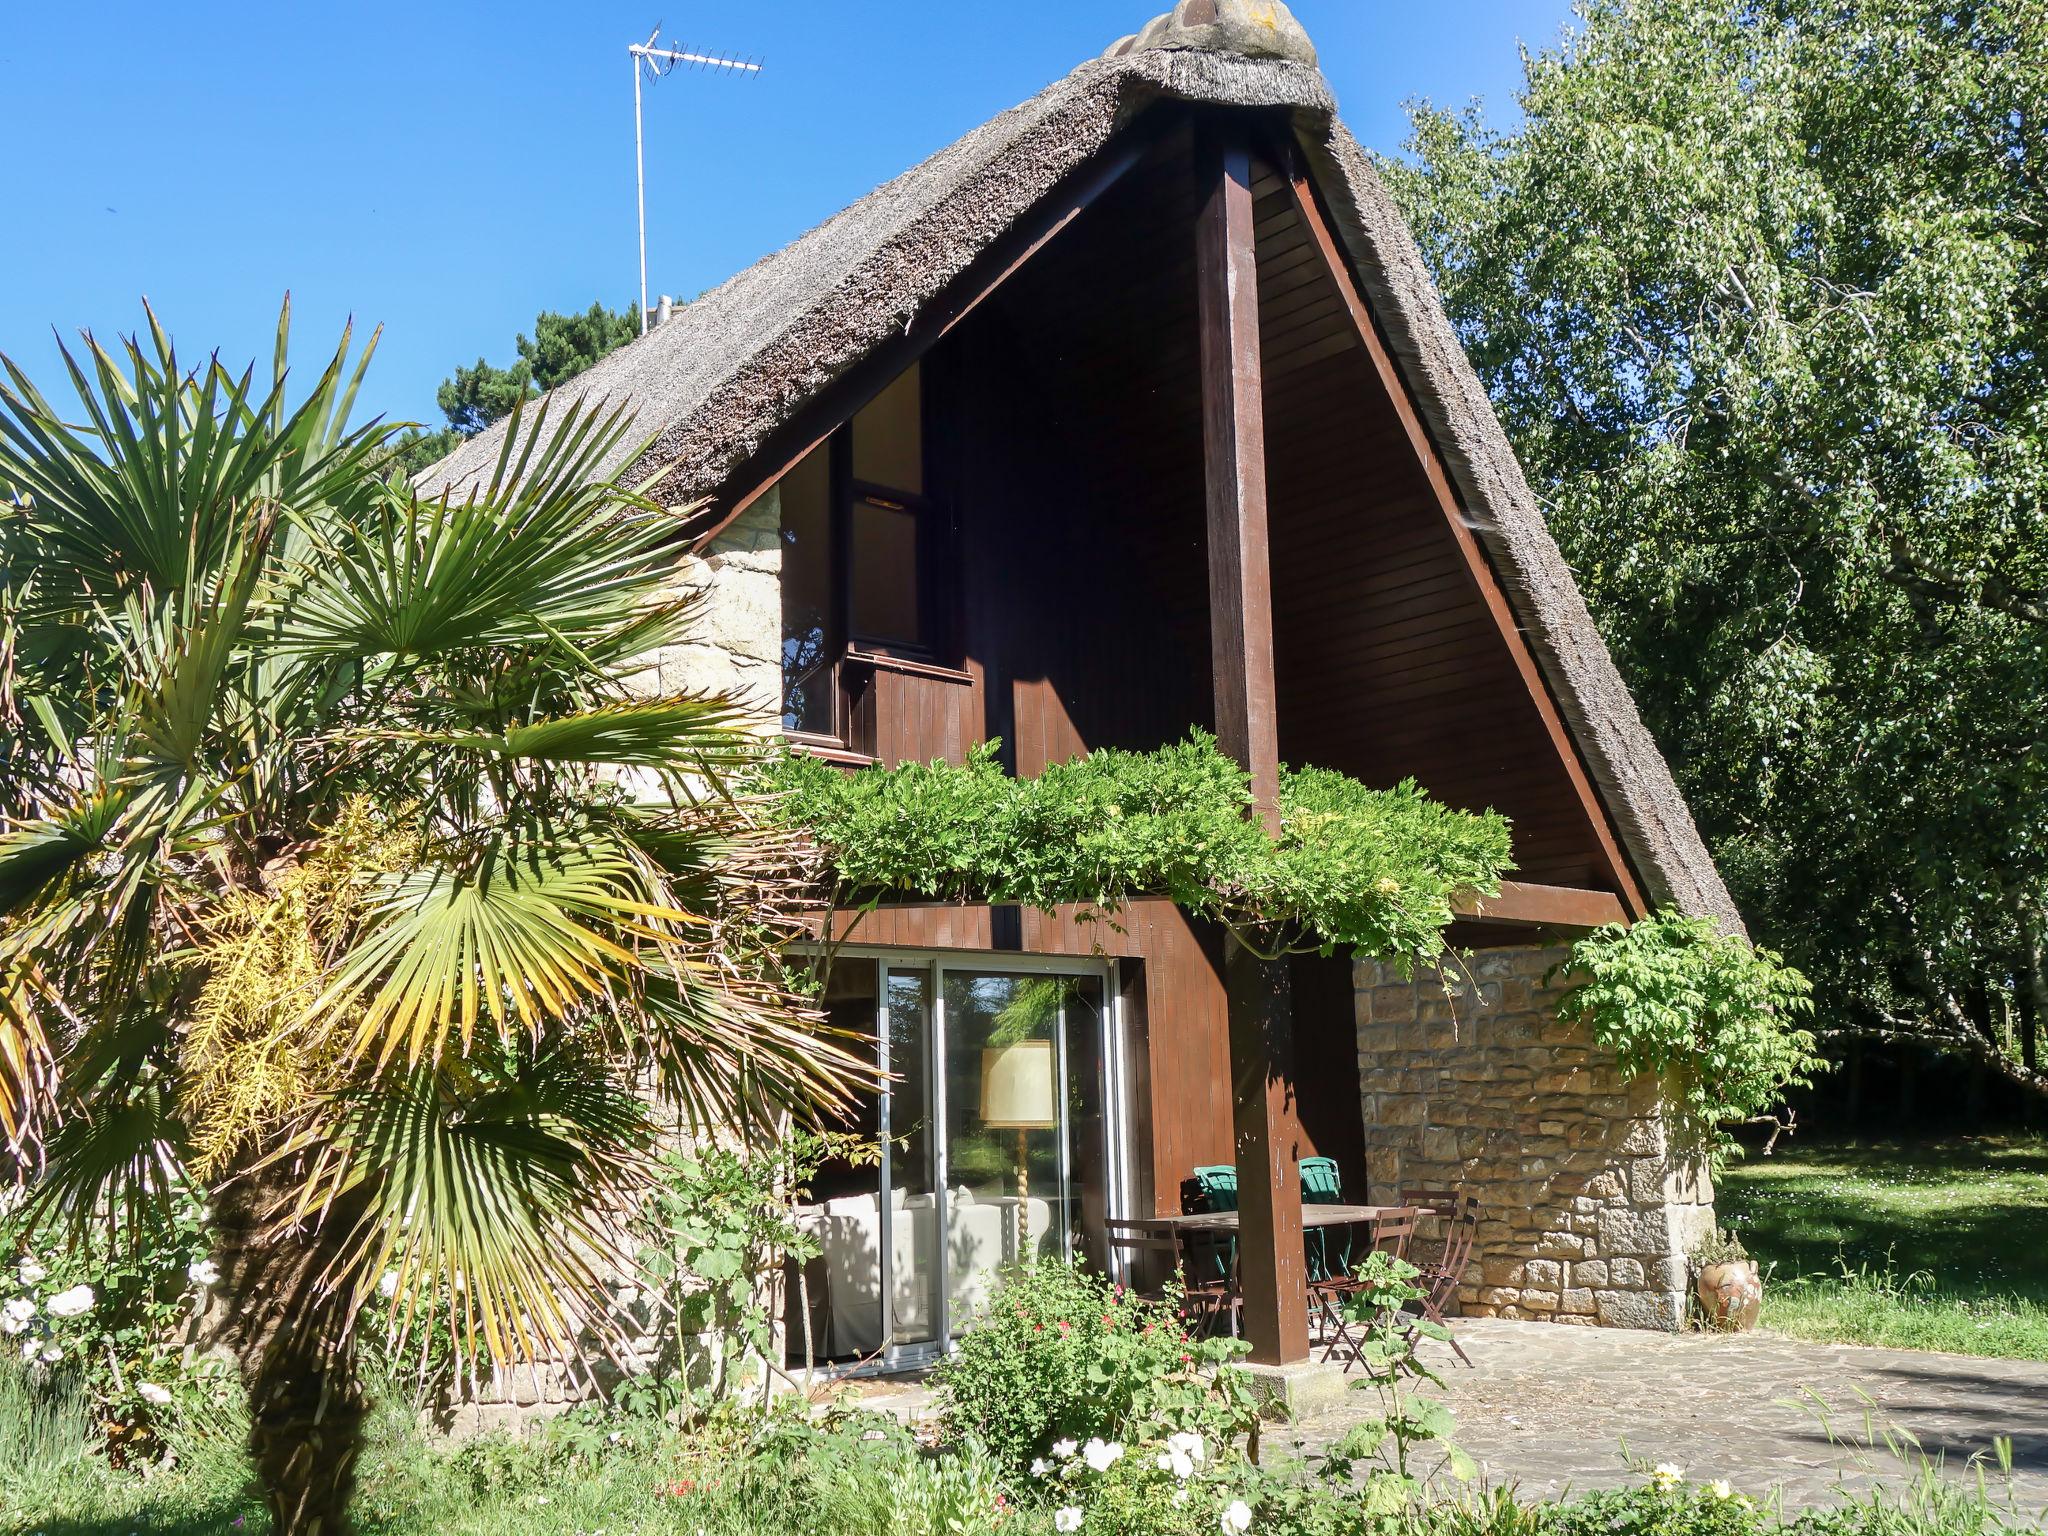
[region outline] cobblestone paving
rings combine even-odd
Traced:
[[[1799,1342],[1762,1334],[1720,1337],[1473,1318],[1456,1326],[1475,1367],[1466,1369],[1439,1346],[1429,1346],[1459,1421],[1457,1439],[1481,1464],[1490,1483],[1515,1482],[1529,1496],[1545,1496],[1635,1481],[1623,1455],[1644,1463],[1676,1462],[1696,1481],[1724,1478],[1759,1499],[1777,1491],[1788,1509],[1830,1500],[1838,1486],[1861,1491],[1905,1474],[1883,1445],[1861,1451],[1887,1427],[1908,1431],[1947,1471],[1964,1475],[1972,1455],[1990,1457],[1995,1436],[2011,1437],[2015,1467],[2012,1493],[2020,1510],[2048,1512],[2048,1364]],[[1340,1434],[1348,1413],[1275,1438],[1314,1449]],[[1377,1399],[1360,1392],[1361,1413]]]

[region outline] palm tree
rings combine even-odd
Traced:
[[[347,425],[373,342],[352,362],[349,335],[296,407],[286,392],[287,305],[267,386],[208,361],[187,373],[152,313],[147,336],[65,357],[77,405],[60,413],[8,359],[0,398],[0,1125],[40,1217],[79,1236],[182,1185],[207,1191],[219,1226],[222,1332],[251,1398],[251,1453],[280,1532],[343,1530],[362,1407],[351,1322],[395,1270],[394,1324],[443,1315],[469,1357],[505,1362],[602,1345],[627,1220],[649,1185],[660,1102],[699,1127],[781,1123],[840,1105],[862,1068],[828,1037],[779,969],[805,855],[763,828],[728,779],[757,749],[732,701],[633,689],[646,657],[681,636],[691,615],[673,591],[677,512],[594,471],[621,442],[622,413],[578,409],[513,430],[490,481],[462,500],[429,499],[382,473],[389,429]]]

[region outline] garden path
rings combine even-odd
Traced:
[[[1473,1318],[1454,1325],[1475,1365],[1465,1369],[1440,1345],[1426,1345],[1426,1358],[1439,1369],[1458,1420],[1457,1441],[1479,1461],[1489,1482],[1514,1481],[1528,1494],[1543,1496],[1639,1481],[1625,1460],[1678,1464],[1695,1481],[1725,1480],[1758,1499],[1778,1491],[1788,1509],[1831,1501],[1838,1486],[1861,1491],[1911,1474],[1883,1445],[1886,1428],[1908,1432],[1951,1473],[1962,1473],[1975,1454],[1991,1467],[1994,1437],[2012,1439],[2015,1501],[2026,1512],[2048,1512],[2048,1364],[1797,1341],[1761,1333],[1716,1337]],[[1283,1439],[1326,1445],[1354,1415],[1347,1411]],[[1360,1392],[1356,1417],[1375,1410],[1377,1397]]]

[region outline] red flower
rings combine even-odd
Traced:
[[[1060,1331],[1064,1333],[1070,1331],[1072,1325],[1068,1320],[1060,1319],[1057,1325]]]

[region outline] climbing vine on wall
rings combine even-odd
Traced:
[[[1355,950],[1404,967],[1438,958],[1460,894],[1495,894],[1511,862],[1506,818],[1452,809],[1409,780],[1383,791],[1322,769],[1282,770],[1279,835],[1270,837],[1250,816],[1249,775],[1200,731],[1183,742],[1149,753],[1105,750],[1049,767],[1034,778],[1012,778],[998,762],[999,742],[976,746],[963,764],[917,763],[844,772],[806,755],[778,756],[763,771],[779,820],[814,837],[829,862],[835,906],[861,908],[895,897],[1021,904],[1042,910],[1076,903],[1108,917],[1134,898],[1167,897],[1194,915],[1222,921],[1259,953]]]
[[[1563,967],[1571,983],[1558,999],[1559,1018],[1587,1025],[1598,1042],[1614,1050],[1625,1073],[1663,1077],[1673,1088],[1669,1111],[1674,1133],[1687,1148],[1720,1158],[1733,1148],[1732,1126],[1774,1120],[1787,1088],[1806,1084],[1823,1063],[1813,1033],[1796,1023],[1813,1012],[1811,983],[1777,954],[1722,931],[1716,921],[1662,910],[1631,925],[1609,924],[1578,940]]]

